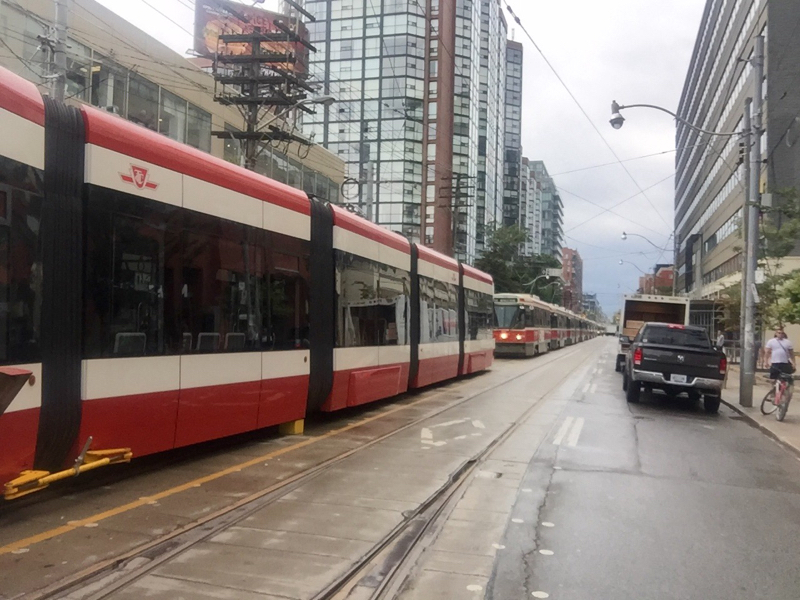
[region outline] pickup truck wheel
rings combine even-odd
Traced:
[[[622,389],[623,391],[627,391],[628,387],[628,380],[627,375],[623,373],[622,382]]]
[[[628,379],[627,375],[625,376],[626,384],[626,398],[627,402],[632,403],[639,403],[640,397],[641,387],[639,383]]]
[[[619,357],[616,360],[615,367],[615,371],[617,372],[621,372],[622,370],[622,362]]]
[[[708,395],[704,395],[703,399],[704,403],[704,409],[706,413],[714,414],[718,412],[720,405],[722,399],[718,396]]]

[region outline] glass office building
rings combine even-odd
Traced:
[[[479,255],[485,246],[487,229],[503,222],[503,181],[505,114],[505,92],[506,68],[505,53],[507,33],[507,24],[500,5],[496,0],[481,0],[481,53],[479,127],[479,156],[476,201],[476,251]]]
[[[372,219],[413,239],[438,248],[447,247],[459,258],[471,261],[475,258],[479,204],[477,197],[480,159],[480,142],[482,0],[306,0],[302,6],[317,19],[308,25],[311,41],[318,50],[311,57],[312,80],[322,93],[336,96],[337,102],[304,120],[304,132],[345,160],[351,179],[360,182],[352,201],[366,211],[368,171],[372,170]],[[489,33],[504,37],[505,29],[499,26],[499,6],[487,0],[486,4],[494,4],[486,14],[496,16]]]

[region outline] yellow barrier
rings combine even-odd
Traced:
[[[132,455],[130,448],[102,450],[88,450],[88,445],[92,442],[90,437],[85,447],[79,456],[74,467],[56,472],[37,470],[27,470],[22,472],[19,477],[5,484],[4,496],[6,500],[12,500],[46,488],[52,483],[78,475],[104,466],[126,462],[130,462]]]

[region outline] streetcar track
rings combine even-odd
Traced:
[[[176,556],[246,518],[251,514],[277,501],[338,463],[391,437],[519,378],[546,367],[559,359],[571,357],[585,348],[579,346],[572,348],[565,353],[551,354],[539,358],[544,361],[528,369],[439,408],[357,447],[330,458],[202,518],[119,556],[100,562],[70,577],[27,596],[33,600],[68,597],[83,600],[101,600],[141,578]],[[423,507],[427,507],[454,485],[450,481],[400,524],[391,535],[392,540],[405,529]],[[435,395],[398,408],[398,410],[422,404],[440,395]],[[325,438],[320,436],[305,441],[309,444]],[[381,548],[392,542],[388,540],[375,545]],[[525,411],[524,417],[537,406],[538,402]],[[463,385],[442,392],[458,391]],[[493,441],[488,447],[494,447]]]
[[[546,390],[539,401],[532,405],[508,427],[497,435],[486,447],[463,464],[449,479],[447,483],[421,506],[413,517],[400,524],[365,557],[322,592],[315,596],[312,600],[381,600],[395,597],[400,592],[419,558],[434,541],[471,481],[471,475],[479,469],[494,450],[509,438],[539,407],[541,400],[563,383],[559,380]],[[579,364],[571,369],[570,374],[580,368]]]

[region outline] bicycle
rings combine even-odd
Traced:
[[[761,405],[761,414],[768,415],[777,411],[776,418],[779,421],[784,421],[793,392],[793,388],[794,376],[789,373],[780,373],[773,386],[763,399]]]

